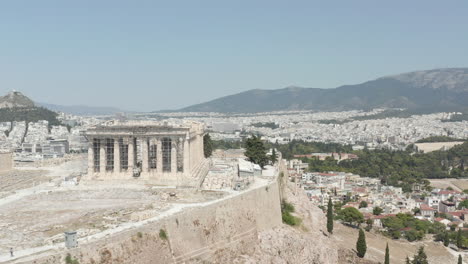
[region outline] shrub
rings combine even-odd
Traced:
[[[79,264],[79,261],[71,256],[70,253],[67,253],[67,254],[65,258],[65,263],[68,264]]]
[[[159,233],[159,237],[164,240],[167,240],[168,238],[166,231],[164,229],[160,229]]]
[[[283,223],[293,226],[296,226],[300,224],[301,223],[301,219],[290,214],[295,211],[295,209],[293,205],[283,200],[281,206],[282,215],[282,219]]]

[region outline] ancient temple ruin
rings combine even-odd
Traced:
[[[208,161],[204,158],[203,147],[204,126],[200,123],[192,122],[186,122],[178,124],[171,124],[167,122],[151,122],[147,121],[135,122],[112,122],[89,129],[86,134],[89,143],[88,152],[88,174],[83,180],[110,180],[139,179],[162,185],[189,186],[196,186],[203,178],[208,170]]]

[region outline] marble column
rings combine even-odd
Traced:
[[[156,164],[157,162],[156,169],[157,173],[161,173],[163,172],[162,165],[162,143],[160,138],[157,138],[156,141],[157,150],[156,159]]]
[[[114,172],[116,173],[120,173],[121,169],[120,164],[120,145],[119,138],[115,138],[114,141]]]
[[[105,142],[106,141],[101,139],[100,142],[101,142],[100,147],[100,173],[105,173],[106,171],[106,155]],[[104,145],[103,143],[104,141]]]
[[[183,171],[186,175],[190,174],[190,154],[189,137],[188,134],[185,138],[185,139],[183,142],[184,146],[183,147]]]
[[[134,163],[135,159],[134,146],[134,139],[132,138],[128,138],[128,172],[133,176]]]
[[[149,165],[148,162],[148,140],[147,138],[143,138],[141,139],[142,153],[142,172],[148,172]]]
[[[94,173],[94,139],[92,138],[89,139],[88,154],[88,174],[90,175]]]
[[[177,173],[177,139],[172,139],[171,144],[171,173]]]

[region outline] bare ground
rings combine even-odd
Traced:
[[[365,259],[383,263],[384,261],[386,243],[388,243],[389,247],[391,263],[404,263],[406,257],[412,257],[420,246],[425,246],[425,251],[428,256],[429,263],[456,263],[457,259],[444,247],[442,243],[434,242],[429,238],[425,241],[413,242],[409,242],[405,240],[393,240],[372,231],[373,232],[365,232],[366,236],[367,248]],[[358,229],[352,228],[335,222],[334,237],[338,246],[353,251],[355,250],[358,233]]]
[[[430,180],[431,184],[432,187],[437,188],[445,189],[448,187],[450,187],[458,191],[463,191],[464,189],[468,189],[468,179],[459,179],[451,178],[448,178],[444,179],[432,179]]]

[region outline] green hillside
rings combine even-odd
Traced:
[[[45,108],[39,107],[31,107],[27,108],[21,107],[16,107],[14,108],[0,108],[0,122],[26,121],[27,123],[32,122],[36,122],[40,120],[45,120],[49,122],[49,126],[57,125],[61,125],[61,122],[57,118],[58,114]]]

